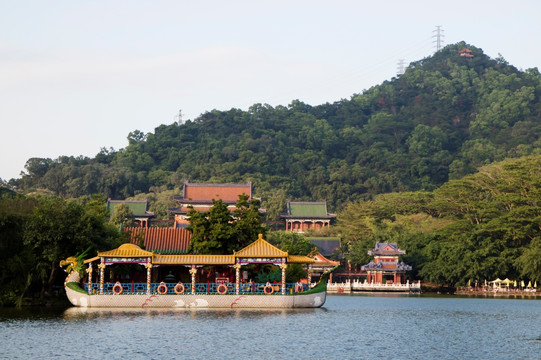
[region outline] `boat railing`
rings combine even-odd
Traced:
[[[182,283],[183,287],[177,285],[180,283],[170,283],[160,282],[160,283],[150,283],[150,294],[172,295],[179,294],[216,294],[220,295],[229,294],[236,294],[236,283],[196,283],[192,292],[192,283]],[[111,295],[112,294],[128,294],[132,295],[137,294],[147,294],[147,283],[123,282],[122,281],[119,288],[117,283],[104,282],[103,287],[103,294]],[[282,283],[274,283],[270,284],[262,283],[255,283],[239,283],[239,294],[244,295],[252,294],[271,295],[282,295]],[[285,283],[285,294],[293,294],[309,290],[309,285],[304,283]],[[100,294],[100,283],[91,283],[90,294]],[[88,292],[88,283],[84,283],[84,290]]]

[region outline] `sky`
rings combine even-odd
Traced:
[[[127,146],[127,135],[133,131],[151,132],[162,123],[168,125],[179,120],[193,120],[207,111],[236,108],[244,110],[257,103],[286,106],[296,99],[313,106],[349,98],[396,76],[400,58],[407,63],[425,58],[435,53],[435,26],[441,26],[444,45],[463,41],[480,48],[493,59],[500,54],[511,64],[520,69],[541,68],[541,20],[541,1],[457,0],[452,2],[391,0],[385,1],[303,1],[272,1],[94,0],[90,1],[74,0],[0,0],[0,179],[19,178],[27,160],[34,157],[55,159],[63,155],[93,157],[103,148],[118,150]]]

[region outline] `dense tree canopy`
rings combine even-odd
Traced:
[[[103,251],[119,245],[122,237],[116,228],[108,226],[106,222],[105,199],[100,197],[82,198],[77,201],[66,201],[56,197],[29,197],[5,195],[0,198],[0,305],[21,304],[26,297],[37,291],[43,301],[46,294],[50,294],[60,260],[81,253],[90,247],[95,251]]]
[[[441,284],[465,284],[470,280],[480,282],[497,278],[526,279],[541,283],[541,182],[541,155],[499,162],[480,168],[478,173],[459,180],[451,180],[432,192],[399,193],[379,195],[372,201],[361,201],[349,204],[338,216],[338,230],[343,237],[348,247],[346,255],[349,260],[358,264],[367,263],[370,259],[366,252],[378,241],[395,241],[408,252],[404,260],[414,266],[414,277]]]
[[[262,224],[262,220],[259,211],[259,201],[254,199],[248,201],[248,195],[239,195],[239,199],[236,204],[236,208],[232,215],[223,200],[212,200],[213,205],[208,212],[200,212],[191,208],[187,214],[190,223],[187,229],[192,235],[190,243],[189,251],[201,254],[231,254],[250,244],[258,238],[258,234],[266,234],[266,229]]]
[[[208,111],[192,121],[157,126],[152,134],[134,130],[128,135],[129,145],[121,150],[103,148],[95,158],[61,156],[57,159],[31,158],[26,165],[26,173],[19,179],[11,179],[10,185],[24,192],[45,189],[65,198],[97,193],[113,198],[120,199],[160,188],[172,189],[180,187],[185,180],[201,182],[238,182],[253,181],[256,193],[263,197],[261,206],[271,208],[270,216],[277,218],[288,198],[294,200],[327,200],[333,210],[338,211],[349,201],[372,198],[381,193],[404,191],[433,190],[451,179],[458,179],[474,172],[478,167],[510,157],[541,153],[541,135],[540,105],[541,77],[537,68],[520,71],[501,58],[491,59],[478,48],[462,42],[445,47],[432,56],[410,64],[403,75],[337,102],[313,106],[294,100],[287,106],[252,105],[248,110]],[[460,57],[458,51],[466,47],[472,51],[473,58]]]

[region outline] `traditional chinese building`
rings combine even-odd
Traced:
[[[472,53],[472,51],[466,48],[461,49],[463,50],[459,50],[459,54],[461,57],[472,58],[475,56]]]
[[[174,227],[179,228],[183,228],[189,225],[186,214],[189,210],[189,206],[192,206],[194,210],[201,212],[208,212],[213,205],[212,200],[220,200],[227,205],[228,209],[233,212],[239,199],[239,195],[248,195],[248,200],[252,200],[252,183],[242,184],[214,184],[192,183],[184,182],[183,196],[175,196],[174,199],[178,204],[177,208],[169,209],[175,218]]]
[[[148,204],[147,200],[137,201],[119,200],[115,200],[107,199],[107,210],[109,215],[113,215],[114,211],[117,206],[121,204],[125,204],[130,210],[133,213],[136,226],[143,227],[150,227],[152,218],[155,218],[155,213],[147,211]]]
[[[405,254],[406,250],[399,250],[397,243],[382,243],[376,242],[375,249],[368,251],[369,255],[374,256],[374,260],[367,264],[362,266],[361,270],[367,272],[367,282],[378,284],[389,283],[400,284],[405,282],[404,275],[406,271],[410,271],[412,267],[401,262],[399,262],[399,256]]]
[[[287,213],[280,216],[285,219],[285,230],[302,233],[309,229],[316,229],[318,230],[324,227],[330,227],[331,221],[337,216],[334,214],[327,213],[327,204],[325,200],[324,202],[288,202],[287,207]]]
[[[319,252],[314,255],[314,262],[312,266],[312,281],[316,281],[320,278],[323,273],[332,269],[340,265],[340,261],[335,261],[328,259]],[[332,272],[330,275],[330,280],[332,283]]]

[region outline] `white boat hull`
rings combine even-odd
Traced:
[[[326,291],[321,292],[304,294],[286,295],[221,295],[191,294],[173,295],[169,294],[163,295],[154,294],[148,295],[144,294],[94,295],[85,294],[67,287],[65,287],[67,297],[74,306],[83,307],[94,307],[113,308],[117,307],[128,308],[260,308],[317,308],[322,306],[326,300]]]

